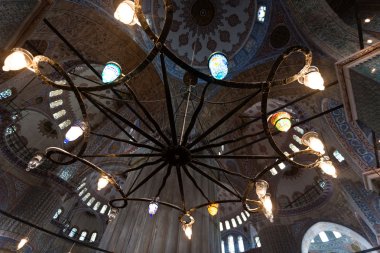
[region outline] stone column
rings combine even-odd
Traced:
[[[286,225],[271,225],[267,227],[263,227],[259,232],[259,235],[262,247],[262,252],[265,253],[285,253],[283,252],[299,253],[301,249],[297,249],[297,245],[295,239]]]
[[[218,216],[212,217],[208,214],[207,209],[197,210],[193,215],[195,222],[193,226],[193,235],[191,240],[187,239],[179,223],[178,218],[181,213],[179,211],[160,205],[157,214],[151,218],[148,214],[148,202],[134,202],[130,201],[126,209],[121,209],[117,217],[107,228],[101,242],[100,247],[118,253],[146,253],[150,252],[159,253],[172,253],[176,252],[185,253],[213,252],[220,253],[220,243],[219,220]],[[160,200],[175,203],[180,203],[180,197],[176,173],[176,169],[173,167],[171,174],[161,195]],[[134,196],[142,196],[151,198],[155,196],[166,171],[162,171],[153,178],[134,194]],[[205,201],[201,195],[191,184],[190,180],[185,179],[185,174],[182,170],[182,176],[184,179],[184,186],[186,203],[204,203]],[[215,186],[209,181],[190,170],[190,172],[204,191],[211,199],[216,196]],[[142,174],[151,172],[153,168],[148,168]],[[133,180],[134,176],[129,176],[129,182]],[[130,182],[126,184],[130,186]]]

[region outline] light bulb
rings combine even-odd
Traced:
[[[218,212],[218,210],[219,204],[217,203],[213,203],[209,205],[208,206],[208,211],[211,216],[215,216]]]
[[[148,212],[151,217],[156,214],[157,211],[159,206],[157,201],[158,199],[157,197],[155,200],[151,201],[148,207]]]
[[[310,66],[308,70],[304,76],[299,78],[298,81],[308,87],[312,89],[324,90],[325,89],[324,85],[324,81],[317,67],[313,66]]]
[[[9,56],[7,56],[4,62],[4,66],[2,67],[3,71],[17,71],[30,66],[31,65],[33,60],[33,56],[26,50],[19,48],[15,48]]]
[[[272,202],[270,196],[270,194],[266,194],[262,200],[262,202],[263,206],[266,211],[272,212],[273,207]]]
[[[325,148],[323,143],[319,138],[318,134],[315,132],[309,132],[305,134],[304,134],[302,138],[302,143],[307,146],[314,151],[318,152],[323,155],[324,153],[325,155]]]
[[[108,177],[103,175],[103,176],[100,177],[97,184],[97,190],[99,191],[106,187],[109,183],[109,179]]]
[[[70,128],[67,132],[65,136],[64,144],[65,143],[66,145],[69,141],[70,142],[77,140],[80,136],[82,136],[84,132],[86,129],[86,123],[82,122],[80,122],[70,127]]]
[[[333,177],[333,178],[337,178],[336,169],[331,161],[324,161],[324,160],[319,163],[319,166],[325,174],[327,174]]]
[[[191,240],[192,234],[192,224],[183,224],[183,229],[187,238],[190,240]]]
[[[139,24],[138,19],[135,14],[135,6],[134,2],[129,0],[125,0],[119,4],[114,14],[115,19],[116,19],[123,23],[128,25],[132,25]]]
[[[19,243],[18,242],[17,250],[19,250],[24,247],[29,240],[26,236],[25,238],[21,239]]]
[[[371,21],[371,19],[370,18],[367,18],[363,21],[366,23],[370,23]]]
[[[29,171],[34,169],[41,165],[44,161],[44,155],[40,153],[38,153],[30,160],[26,169],[26,171]]]
[[[269,184],[264,180],[258,180],[255,184],[256,189],[256,193],[260,200],[262,198],[266,195],[267,191],[268,187],[269,189]]]

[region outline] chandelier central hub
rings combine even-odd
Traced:
[[[205,26],[209,25],[212,21],[214,17],[215,13],[215,10],[213,5],[210,1],[206,0],[197,0],[193,5],[191,9],[191,14],[194,19],[195,23],[199,25],[200,26]]]
[[[167,149],[164,156],[166,161],[171,165],[176,166],[180,165],[181,166],[186,165],[191,162],[191,155],[190,151],[186,147],[178,145],[176,146],[172,146]]]

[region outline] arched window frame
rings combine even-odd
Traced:
[[[88,232],[84,230],[84,231],[81,232],[79,239],[79,241],[85,241],[85,240],[87,236]]]
[[[97,232],[93,232],[91,235],[89,242],[91,243],[96,241],[98,233]]]
[[[78,228],[76,227],[72,227],[68,235],[69,237],[74,238],[78,233]]]

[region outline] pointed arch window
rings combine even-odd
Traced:
[[[289,144],[289,148],[294,152],[299,152],[300,151],[299,148],[297,148],[294,144],[290,143],[292,144]]]
[[[88,201],[87,206],[91,206],[95,201],[95,197],[93,197]]]
[[[228,252],[231,253],[235,253],[235,250],[234,239],[232,235],[228,236]]]
[[[60,129],[64,129],[68,127],[71,123],[71,120],[65,120],[65,121],[59,124]]]
[[[90,240],[90,242],[95,242],[95,241],[97,237],[97,232],[93,232],[91,235]]]
[[[96,203],[93,208],[94,211],[97,211],[99,208],[101,204],[99,201],[97,202]]]
[[[229,220],[225,221],[225,225],[227,231],[228,230],[231,228],[230,225],[229,221],[227,221]]]
[[[82,183],[81,185],[77,187],[77,189],[78,191],[83,188],[86,184],[87,183]]]
[[[245,250],[243,238],[242,236],[238,236],[238,244],[239,252],[244,252]]]
[[[231,222],[233,227],[236,228],[237,226],[236,220],[233,218],[232,217]]]
[[[63,90],[61,89],[57,90],[51,91],[49,93],[49,97],[52,97],[61,95],[63,92]]]
[[[223,224],[224,223],[220,222],[220,231],[223,231]]]
[[[107,205],[103,205],[100,211],[101,214],[104,214],[106,211],[108,207]]]
[[[56,212],[53,217],[53,219],[58,219],[61,214],[62,214],[63,211],[60,207]]]
[[[86,195],[81,199],[84,201],[85,201],[89,198],[91,194],[90,193],[86,193]]]
[[[221,252],[224,253],[225,253],[225,249],[224,242],[222,239],[221,244]]]
[[[82,231],[82,233],[80,235],[79,239],[80,241],[84,241],[85,240],[87,235],[87,231]]]
[[[87,190],[87,188],[85,188],[81,190],[78,195],[80,198]]]
[[[54,119],[58,119],[64,116],[65,114],[66,116],[66,110],[61,110],[53,114]]]
[[[240,226],[242,224],[242,220],[241,220],[240,216],[236,216],[237,221]]]
[[[50,108],[52,109],[60,106],[63,105],[63,100],[59,99],[59,100],[54,101],[50,103]]]
[[[71,237],[77,236],[76,235],[78,231],[77,228],[73,227],[70,232],[68,236]]]

